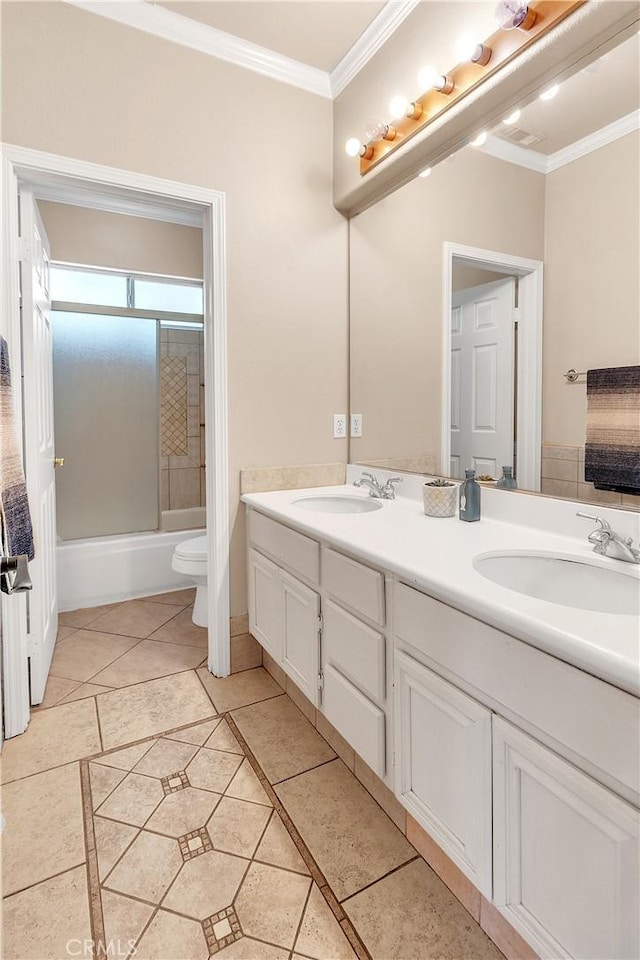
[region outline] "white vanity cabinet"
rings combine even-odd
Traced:
[[[492,896],[492,790],[491,786],[492,712],[406,654],[397,651],[395,662],[396,792],[406,807],[474,884],[489,900]]]
[[[390,732],[387,720],[389,660],[387,656],[385,582],[383,574],[256,511],[250,509],[248,527],[249,630],[299,688],[348,742],[371,769],[384,779],[387,775],[387,740]]]
[[[532,738],[498,717],[494,721],[494,901],[497,907],[542,957],[588,960],[636,960],[640,955],[640,864],[638,854],[639,820],[638,811]]]
[[[640,736],[638,699],[399,582],[394,585],[396,793],[413,816],[541,957],[586,960],[636,960],[640,955],[640,859],[639,855],[640,811],[618,794],[637,797]]]

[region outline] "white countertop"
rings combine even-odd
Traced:
[[[601,613],[534,599],[491,582],[473,568],[474,556],[493,551],[538,551],[575,559],[586,559],[609,569],[615,569],[637,579],[640,591],[640,567],[595,555],[585,535],[579,539],[488,517],[474,523],[462,523],[458,518],[438,519],[425,516],[420,501],[406,497],[382,502],[382,509],[362,514],[336,514],[305,511],[292,502],[304,496],[346,495],[367,497],[367,493],[349,485],[242,495],[244,503],[314,538],[335,546],[378,568],[397,575],[403,581],[456,608],[640,697],[640,617]]]

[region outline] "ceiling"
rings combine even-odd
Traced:
[[[545,102],[537,99],[523,109],[514,128],[541,138],[540,142],[530,144],[522,143],[527,149],[549,156],[640,108],[640,36],[635,35],[589,66],[562,83],[555,99]],[[502,126],[493,133],[512,142],[513,128]]]
[[[366,0],[309,0],[294,2],[289,0],[192,0],[147,0],[152,4],[163,7],[192,20],[236,36],[323,71],[330,72],[348,52],[366,28],[385,6],[386,2],[370,2]]]

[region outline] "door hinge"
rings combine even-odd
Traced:
[[[317,688],[319,691],[323,691],[324,687],[324,675],[322,671],[320,671],[317,678]]]
[[[324,624],[323,620],[323,616],[321,612],[317,618],[317,625],[318,633],[322,633]]]
[[[519,307],[515,307],[513,313],[513,318],[514,324],[518,325],[521,321],[521,310]]]

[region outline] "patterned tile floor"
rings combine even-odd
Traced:
[[[271,676],[258,666],[220,681],[204,668],[207,633],[191,623],[192,591],[63,614],[44,706],[35,711],[26,734],[5,743],[2,766],[4,831],[2,855],[4,960],[65,960],[70,957],[151,960],[350,960],[498,960],[502,955]]]

